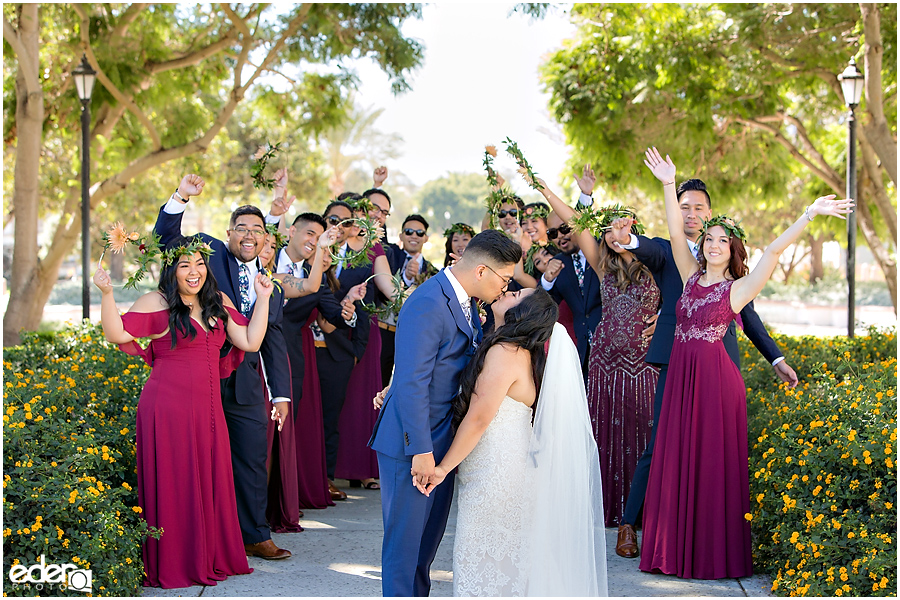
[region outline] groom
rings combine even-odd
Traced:
[[[489,303],[499,297],[507,287],[522,254],[520,245],[496,230],[487,230],[473,237],[456,266],[445,269],[421,285],[406,301],[398,318],[396,344],[398,348],[416,348],[415,352],[398,353],[395,359],[394,382],[387,394],[369,444],[377,453],[381,483],[384,534],[382,556],[383,596],[428,596],[431,584],[429,571],[446,526],[453,490],[453,473],[428,498],[413,486],[413,476],[425,486],[454,438],[451,426],[454,399],[458,392],[460,375],[474,353],[482,335],[480,318],[473,297]]]

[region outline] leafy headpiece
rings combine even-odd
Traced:
[[[526,218],[541,218],[545,220],[547,219],[550,213],[550,207],[543,203],[534,203],[526,206],[523,210],[520,216],[520,221]]]
[[[618,204],[606,207],[601,207],[595,210],[591,207],[587,207],[576,213],[570,221],[570,226],[579,231],[587,230],[595,237],[601,237],[611,226],[612,222],[619,218],[634,218],[630,231],[636,235],[644,234],[645,228],[639,221],[634,209]]]
[[[277,143],[273,145],[268,143],[261,145],[251,159],[254,161],[250,169],[254,187],[258,189],[262,188],[271,189],[275,186],[275,178],[264,177],[264,172],[270,159],[274,158],[277,153],[281,150],[281,144]]]
[[[474,229],[470,226],[464,223],[456,223],[444,231],[443,235],[447,238],[452,238],[453,235],[457,233],[467,235],[473,237],[476,235]]]
[[[746,234],[740,223],[725,215],[718,215],[708,220],[704,220],[701,232],[701,239],[709,228],[716,226],[720,226],[724,228],[729,237],[736,237],[746,244],[747,238]]]
[[[276,224],[268,223],[265,226],[267,234],[274,236],[276,241],[276,249],[279,249],[288,244],[288,240],[287,236],[278,230],[278,226]]]

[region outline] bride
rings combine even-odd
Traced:
[[[463,374],[454,417],[456,432],[452,445],[426,487],[416,486],[427,495],[458,465],[458,513],[453,558],[454,596],[607,596],[605,544],[598,451],[592,435],[577,351],[563,326],[557,324],[558,308],[548,293],[538,287],[505,294],[492,305],[496,330],[487,336]],[[549,353],[545,353],[545,343],[550,339]]]

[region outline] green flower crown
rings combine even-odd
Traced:
[[[474,229],[470,226],[464,223],[456,223],[444,231],[443,235],[447,238],[451,238],[456,233],[468,235],[473,238],[476,235]]]
[[[570,226],[574,229],[580,231],[589,231],[595,237],[601,237],[606,230],[610,229],[612,222],[620,218],[630,218],[634,219],[630,230],[636,235],[641,235],[645,233],[645,227],[639,222],[636,212],[631,208],[618,204],[596,209],[592,207],[585,207],[570,220]]]
[[[340,247],[333,246],[328,249],[334,263],[342,262],[345,268],[354,268],[363,266],[371,263],[368,257],[369,251],[380,241],[383,236],[384,231],[379,223],[368,217],[360,218],[353,218],[343,220],[341,223],[357,223],[361,229],[361,237],[365,237],[365,244],[359,251],[355,251],[348,248],[343,258],[338,254]]]
[[[193,237],[188,245],[175,247],[165,251],[160,251],[160,260],[163,267],[167,267],[177,262],[180,257],[184,255],[192,255],[197,252],[201,253],[206,260],[214,252],[208,244],[198,237]]]
[[[720,226],[724,228],[730,237],[736,237],[746,244],[747,238],[744,229],[740,226],[740,222],[733,219],[725,215],[718,215],[708,220],[704,220],[701,232],[701,237],[705,234],[708,229],[714,226]]]
[[[525,272],[533,277],[538,277],[534,263],[534,257],[539,250],[546,248],[549,246],[556,246],[553,242],[549,242],[543,245],[536,243],[531,245],[526,253],[523,263],[523,268]]]
[[[520,213],[520,222],[526,218],[541,218],[546,220],[549,216],[550,212],[550,208],[548,205],[541,203],[537,203],[537,206],[528,206]]]
[[[367,215],[374,209],[374,205],[372,203],[367,197],[361,197],[357,199],[349,199],[345,201],[349,204],[351,208],[354,212],[363,212]]]
[[[279,249],[288,244],[288,240],[287,236],[278,230],[278,226],[275,224],[267,223],[265,226],[267,233],[274,236],[276,241],[276,249]]]

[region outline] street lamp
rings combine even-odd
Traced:
[[[82,61],[72,74],[75,81],[76,90],[82,105],[81,123],[82,127],[82,226],[82,269],[83,319],[90,319],[90,296],[89,279],[91,270],[90,245],[90,199],[89,195],[90,179],[90,102],[96,75],[83,53]]]
[[[864,78],[857,68],[853,57],[848,66],[838,77],[841,85],[845,103],[850,110],[848,120],[848,141],[846,191],[847,198],[857,200],[856,158],[856,121],[854,111],[860,102],[864,85]],[[848,337],[854,337],[855,317],[855,257],[857,226],[855,212],[851,212],[847,219],[847,250],[846,273],[848,284]]]

